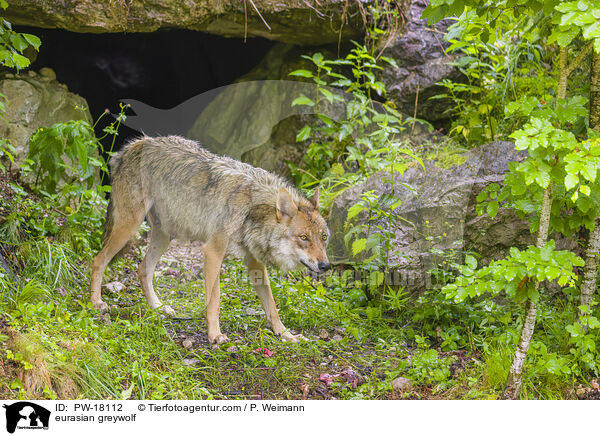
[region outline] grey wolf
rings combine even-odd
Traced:
[[[233,255],[243,259],[248,269],[251,282],[261,302],[272,330],[284,340],[296,342],[298,337],[287,330],[281,321],[272,295],[266,265],[286,271],[305,267],[314,272],[325,272],[330,266],[325,250],[331,233],[319,211],[318,189],[311,201],[283,179],[262,169],[228,158],[210,153],[194,141],[176,136],[146,137],[132,141],[110,160],[112,191],[109,203],[102,249],[93,260],[91,279],[91,301],[95,309],[106,311],[108,306],[101,298],[101,283],[106,266],[135,233],[145,218],[151,227],[150,238],[146,254],[138,270],[145,297],[149,305],[171,315],[175,313],[171,307],[162,304],[154,291],[152,282],[155,266],[173,238],[203,242],[207,326],[209,342],[223,343],[228,339],[221,332],[219,322],[220,298],[219,272],[225,255]]]

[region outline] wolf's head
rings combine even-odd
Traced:
[[[250,245],[252,254],[261,262],[275,266],[285,271],[299,269],[305,267],[316,273],[325,272],[331,267],[326,252],[326,248],[329,241],[330,233],[326,223],[319,210],[318,188],[311,201],[302,198],[296,203],[286,188],[281,188],[277,194],[276,207],[265,207],[255,211],[253,222],[253,228],[249,236],[252,240]]]

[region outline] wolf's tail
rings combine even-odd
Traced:
[[[114,226],[114,202],[112,194],[111,194],[108,205],[107,210],[104,229],[102,237],[102,243],[103,247],[106,244],[107,240],[111,233]],[[123,153],[127,147],[123,147],[125,148],[111,157],[109,161],[110,175],[112,181],[117,180],[117,175],[120,169],[122,161]]]
[[[102,237],[102,246],[105,246],[108,238],[111,233],[114,226],[113,202],[112,197],[109,201],[106,216],[103,234]]]

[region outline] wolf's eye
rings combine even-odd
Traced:
[[[307,235],[303,234],[304,235],[300,235],[299,238],[303,241],[308,241],[309,239]]]
[[[325,241],[326,241],[328,237],[326,236],[328,235],[324,234],[322,236],[322,240]]]

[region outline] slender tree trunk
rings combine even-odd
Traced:
[[[502,399],[511,400],[518,399],[522,382],[522,374],[524,365],[535,327],[537,308],[534,302],[528,299],[526,303],[526,314],[523,325],[520,338],[509,373]],[[536,247],[541,248],[547,243],[548,236],[552,199],[553,185],[552,183],[545,189],[540,218],[540,224]],[[536,289],[539,288],[539,282],[536,282]]]
[[[504,399],[511,400],[518,399],[522,383],[522,374],[524,365],[535,327],[537,308],[535,303],[528,299],[526,303],[526,314],[523,325],[519,342],[517,346],[504,391],[502,397]],[[552,201],[553,182],[544,190],[544,194],[540,216],[540,223],[536,247],[540,248],[544,246],[548,239],[550,217]],[[570,72],[567,63],[567,53],[566,48],[561,48],[559,56],[559,81],[557,94],[557,98],[562,99],[566,98],[568,76]],[[536,282],[536,289],[539,289],[539,282]]]
[[[568,75],[567,56],[567,52],[565,48],[561,48],[559,56],[559,69],[560,73],[557,94],[557,98],[562,99],[566,98],[567,90]]]
[[[526,314],[519,342],[517,346],[504,391],[502,397],[504,399],[511,400],[518,399],[522,383],[522,374],[524,365],[535,327],[537,308],[535,303],[528,299],[526,303]],[[536,247],[540,248],[544,246],[548,239],[550,217],[552,201],[553,183],[549,183],[551,184],[545,189],[540,216],[540,223]],[[558,99],[566,99],[568,77],[570,72],[567,62],[567,52],[566,48],[561,48],[559,56],[559,81],[557,95]],[[539,282],[536,282],[536,289],[539,289]]]
[[[580,292],[580,305],[585,305],[589,307],[593,295],[596,289],[599,262],[600,244],[600,218],[596,218],[594,228],[590,234],[586,251],[584,272]],[[592,49],[592,62],[590,78],[590,102],[589,123],[591,128],[600,132],[600,54]]]
[[[590,112],[589,119],[590,127],[595,130],[600,132],[600,54],[594,50],[592,52],[592,62],[590,84]]]
[[[585,265],[580,290],[580,305],[589,307],[593,295],[596,289],[599,262],[600,246],[600,219],[596,217],[594,229],[591,232],[589,237],[588,244],[585,255]],[[580,316],[583,316],[580,311]]]

